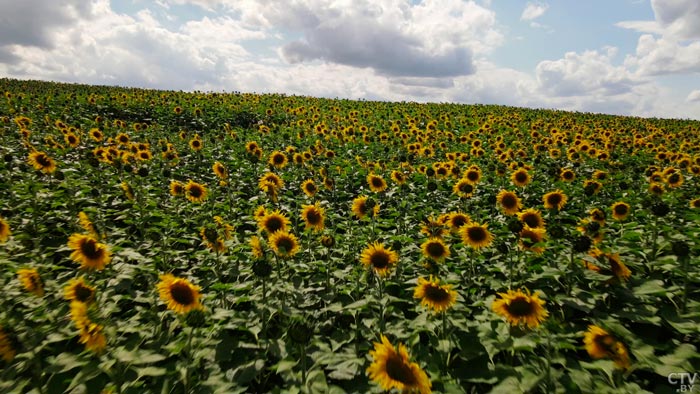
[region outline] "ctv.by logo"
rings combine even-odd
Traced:
[[[676,392],[685,393],[700,392],[700,374],[698,373],[678,372],[680,373],[670,373],[667,378],[669,383],[672,385],[677,386]],[[696,382],[698,383],[696,386]]]

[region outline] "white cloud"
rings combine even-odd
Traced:
[[[686,99],[687,102],[700,102],[700,89],[696,90],[694,90],[689,93]]]
[[[684,73],[696,72],[700,72],[700,41],[695,41],[685,45],[681,44],[677,41],[663,37],[657,39],[652,35],[646,34],[639,37],[635,55],[627,55],[625,61],[625,65],[632,69],[636,69],[636,73],[640,75],[658,75]]]
[[[525,7],[521,15],[520,19],[530,21],[540,17],[549,9],[549,5],[545,3],[535,2],[537,3],[528,2]]]

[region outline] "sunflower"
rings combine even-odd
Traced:
[[[274,187],[274,188],[278,190],[282,188],[284,184],[283,180],[277,175],[271,172],[268,172],[261,176],[259,180],[258,185],[261,190],[266,190],[267,185],[271,183]]]
[[[64,298],[69,301],[76,301],[87,304],[91,303],[94,300],[96,291],[94,287],[86,284],[84,279],[85,278],[81,277],[77,279],[71,279],[68,284],[64,288]]]
[[[277,210],[276,211],[268,212],[258,220],[258,226],[260,230],[265,230],[268,234],[272,234],[278,231],[287,231],[290,221],[281,211]]]
[[[403,185],[406,183],[407,179],[406,175],[403,172],[394,170],[391,174],[391,178],[395,183],[399,185]]]
[[[517,214],[518,219],[524,224],[532,228],[545,228],[545,223],[543,219],[539,210],[530,208],[518,213]]]
[[[203,143],[199,135],[195,135],[195,137],[190,140],[189,143],[190,148],[195,151],[200,151],[203,147]]]
[[[64,140],[66,144],[73,148],[77,147],[79,145],[80,141],[80,140],[79,136],[74,133],[70,132],[69,132],[64,135]]]
[[[257,259],[263,258],[265,253],[263,247],[262,242],[258,236],[252,236],[249,242],[251,248],[251,252],[254,258]]]
[[[302,183],[301,188],[305,195],[309,197],[314,197],[314,195],[318,192],[318,188],[312,179],[307,179]]]
[[[432,238],[441,238],[446,235],[447,231],[443,222],[434,220],[431,217],[424,219],[420,232]]]
[[[228,172],[226,168],[221,162],[217,161],[216,161],[212,167],[212,169],[215,175],[219,178],[223,180],[225,180],[228,176]]]
[[[593,195],[599,193],[603,186],[600,182],[596,180],[586,179],[583,184],[584,191],[585,191],[587,195]]]
[[[72,260],[81,264],[81,268],[88,269],[103,270],[110,261],[111,259],[111,254],[107,246],[107,245],[100,243],[91,235],[76,234],[69,236],[68,247],[73,250],[70,256]]]
[[[427,375],[420,367],[417,363],[410,362],[410,357],[404,345],[399,342],[398,350],[394,347],[384,335],[381,335],[381,343],[374,342],[374,350],[370,350],[370,354],[373,358],[373,362],[367,369],[368,376],[384,390],[388,391],[395,389],[403,393],[412,393],[427,394],[431,393],[431,382]]]
[[[85,349],[91,351],[95,353],[101,353],[106,347],[107,342],[105,337],[103,333],[103,326],[92,322],[90,322],[84,327],[80,331],[80,337],[79,342],[85,345]]]
[[[119,133],[116,137],[116,140],[119,145],[123,145],[125,146],[129,144],[130,140],[130,138],[127,134],[123,133]]]
[[[421,246],[422,251],[424,256],[438,262],[442,261],[450,255],[449,245],[445,244],[441,238],[433,237],[424,242]]]
[[[157,289],[159,293],[161,300],[166,303],[167,308],[177,313],[182,314],[186,313],[192,310],[202,309],[203,307],[200,302],[200,298],[199,287],[191,284],[187,279],[174,277],[172,274],[165,274],[160,276],[160,281],[157,285]]]
[[[17,272],[18,277],[24,288],[29,292],[39,297],[43,297],[44,291],[43,283],[39,274],[36,269],[31,269],[25,268],[23,269],[19,269]]]
[[[5,243],[8,239],[11,234],[11,232],[9,224],[5,219],[0,216],[0,243]]]
[[[288,231],[278,231],[273,233],[269,236],[268,242],[273,251],[279,256],[285,258],[293,257],[299,250],[299,246],[298,241],[295,235],[287,232]]]
[[[653,194],[657,196],[660,196],[664,194],[665,190],[664,185],[661,183],[656,182],[652,182],[649,184],[648,191],[652,194]]]
[[[414,290],[414,298],[418,298],[421,299],[421,304],[436,313],[444,312],[450,308],[455,304],[457,296],[457,292],[451,289],[451,285],[439,285],[439,279],[431,277],[427,280],[422,277],[418,279],[418,283]]]
[[[605,211],[599,208],[594,208],[589,211],[590,219],[598,223],[602,226],[605,225],[606,218],[606,214]]]
[[[103,133],[97,128],[92,128],[89,132],[90,137],[96,142],[101,142],[103,139]]]
[[[14,349],[13,342],[9,334],[0,326],[0,358],[6,362],[6,363],[10,363],[14,358],[16,354],[16,350]]]
[[[625,281],[631,276],[631,272],[621,260],[618,253],[613,254],[607,253],[603,255],[607,260],[610,266],[610,271],[615,278],[620,281]]]
[[[676,171],[669,174],[665,177],[665,181],[668,186],[672,188],[676,188],[681,186],[682,185],[684,180],[682,175],[680,171]]]
[[[541,254],[544,250],[544,246],[536,246],[543,242],[545,238],[545,230],[541,227],[535,228],[525,225],[519,234],[520,236],[519,244],[522,249],[533,251],[537,254]]]
[[[481,171],[478,167],[474,166],[472,166],[466,170],[462,179],[463,179],[472,184],[473,185],[477,184],[481,179]]]
[[[120,187],[124,193],[125,197],[130,201],[134,201],[135,198],[133,189],[126,181],[122,181],[124,182],[121,182]]]
[[[619,221],[625,220],[630,212],[630,205],[624,202],[619,201],[614,203],[611,207],[613,218]]]
[[[700,208],[700,198],[694,198],[696,199],[692,199],[689,203],[690,208],[695,209],[696,209]],[[2,231],[0,227],[0,240],[2,240]]]
[[[358,219],[362,219],[372,210],[374,216],[378,215],[379,209],[379,204],[365,196],[359,196],[353,200],[352,208],[351,209],[353,213]]]
[[[191,202],[196,203],[202,203],[207,197],[207,190],[205,186],[196,182],[189,180],[185,187],[185,195],[187,199]]]
[[[471,218],[466,214],[459,212],[454,212],[447,215],[447,223],[452,231],[457,232],[465,225],[471,221]]]
[[[303,210],[302,211],[301,216],[305,223],[305,229],[312,229],[316,231],[322,231],[324,228],[324,218],[325,210],[317,204],[311,205],[302,205]]]
[[[584,335],[584,342],[586,350],[591,357],[595,359],[609,358],[613,360],[618,368],[627,370],[630,366],[629,356],[625,345],[601,327],[594,325],[589,325],[588,330]]]
[[[254,219],[257,221],[258,221],[268,214],[268,210],[263,205],[259,205],[255,210],[253,214]]]
[[[522,207],[520,198],[513,192],[505,190],[501,190],[497,196],[497,202],[499,207],[505,214],[509,215],[513,215],[517,213]]]
[[[494,301],[492,305],[492,310],[496,313],[506,318],[507,322],[511,325],[527,325],[528,328],[536,328],[545,320],[548,315],[547,311],[544,307],[545,301],[540,299],[537,293],[532,294],[526,288],[525,292],[518,290],[510,290],[506,293],[498,293],[500,298]]]
[[[561,170],[559,176],[562,181],[567,182],[572,182],[575,178],[575,174],[572,169],[567,168]]]
[[[99,238],[98,234],[94,225],[88,216],[85,212],[81,211],[78,216],[79,220],[79,225],[86,231],[97,238]]]
[[[182,183],[175,180],[171,180],[169,187],[170,194],[173,196],[178,196],[184,193],[185,191],[185,187]]]
[[[30,153],[28,159],[28,163],[32,165],[36,171],[40,171],[45,174],[50,174],[56,171],[56,162],[45,153],[40,151],[35,151]]]
[[[475,183],[470,182],[467,178],[463,178],[453,185],[453,193],[457,195],[458,197],[463,198],[467,198],[472,197],[475,190]]]
[[[523,168],[519,168],[511,174],[511,180],[513,184],[519,187],[524,187],[530,183],[531,178],[527,170]]]
[[[557,190],[547,193],[543,196],[543,201],[545,209],[559,210],[563,209],[568,199],[566,195],[560,190]]]
[[[288,159],[286,155],[282,152],[280,151],[273,151],[270,155],[269,157],[268,164],[276,168],[280,169],[284,168],[287,164],[288,163]]]
[[[376,274],[381,277],[385,277],[389,275],[390,271],[398,261],[398,254],[390,248],[385,248],[380,242],[375,242],[363,250],[360,260],[365,267],[373,269]]]
[[[200,233],[202,240],[203,244],[207,246],[210,249],[215,252],[220,253],[225,251],[224,238],[220,237],[216,229],[212,227],[205,227],[207,226],[201,228]]]
[[[384,191],[387,187],[387,185],[385,181],[381,176],[374,174],[369,174],[366,179],[371,191],[376,193]]]
[[[489,246],[493,240],[493,236],[487,229],[487,225],[485,224],[481,225],[471,221],[460,228],[460,233],[464,244],[476,249]]]

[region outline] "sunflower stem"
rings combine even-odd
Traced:
[[[378,275],[377,274],[378,290],[378,296],[379,306],[380,314],[379,312],[380,324],[380,332],[384,332],[385,326],[384,315],[383,290],[383,282],[382,278]]]
[[[656,260],[656,256],[658,237],[658,216],[654,215],[654,218],[652,230],[652,247],[649,261],[650,263]],[[649,269],[651,275],[651,273],[652,267],[650,264]]]
[[[307,366],[306,363],[306,348],[305,344],[300,344],[301,359],[302,385],[304,388],[306,385]]]
[[[689,279],[690,275],[689,268],[689,263],[690,259],[688,256],[684,256],[680,258],[681,260],[681,270],[684,275],[684,283],[682,296],[681,307],[681,313],[687,313],[687,304],[689,285],[690,284]]]

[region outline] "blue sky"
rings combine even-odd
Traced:
[[[7,77],[178,90],[269,92],[326,97],[396,101],[483,103],[627,115],[700,119],[700,0],[595,0],[525,1],[505,0],[95,0],[0,0],[0,76]]]

